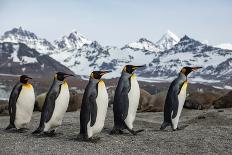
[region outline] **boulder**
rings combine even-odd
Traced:
[[[141,109],[140,112],[162,112],[164,108],[164,105],[166,97],[166,92],[160,92],[158,93],[150,96],[148,104]]]
[[[35,106],[34,110],[36,111],[40,111],[41,113],[42,109],[46,96],[47,92],[46,92],[44,93],[43,93],[37,96],[35,100]]]
[[[215,93],[211,92],[194,92],[192,93],[187,97],[185,102],[184,107],[190,109],[197,109],[199,110],[208,109],[213,105],[213,101],[214,101],[221,96],[220,95],[220,94]]]
[[[6,100],[0,100],[0,113],[1,117],[3,115],[8,115],[8,101]]]
[[[109,101],[109,107],[111,107],[113,103],[114,99],[115,89],[117,88],[113,87],[109,87],[107,90]]]
[[[230,92],[214,101],[213,104],[215,109],[226,108],[231,108],[232,106],[232,91],[230,91]]]
[[[147,90],[141,89],[140,90],[140,99],[138,108],[138,112],[143,112],[144,110],[144,108],[145,110],[147,106],[148,106],[151,95],[151,94],[146,91]]]
[[[83,95],[82,94],[78,94],[78,93],[74,91],[70,91],[70,98],[69,105],[67,111],[67,112],[78,111],[76,110],[80,109],[82,102]]]
[[[70,91],[70,98],[68,107],[67,112],[77,111],[81,106],[82,100],[83,95],[81,94],[79,94],[75,91]],[[47,92],[43,93],[37,96],[36,98],[35,105],[35,109],[36,111],[40,111],[41,113],[42,109],[46,96],[47,93],[45,93]]]

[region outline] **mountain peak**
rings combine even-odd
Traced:
[[[40,38],[35,35],[34,33],[27,30],[24,30],[21,26],[18,28],[14,28],[10,30],[5,32],[3,36],[1,36],[0,41],[3,42],[20,43],[26,44],[29,47],[35,49],[41,53],[43,54],[47,54],[53,50],[55,49],[53,45],[45,39]]]
[[[162,36],[160,40],[156,42],[156,45],[163,51],[171,48],[176,44],[178,43],[180,39],[179,38],[179,37],[169,30],[167,30],[167,32]]]
[[[19,28],[14,28],[8,31],[6,31],[2,37],[2,39],[12,36],[19,37],[26,37],[32,39],[38,39],[38,37],[32,32],[25,30],[20,26]]]
[[[165,34],[166,38],[167,36],[172,38],[178,42],[180,39],[178,36],[169,30],[167,30],[167,32]]]
[[[124,46],[122,49],[127,48],[135,49],[136,50],[140,49],[141,50],[145,50],[149,51],[156,52],[160,51],[154,43],[145,38],[141,38],[136,42],[130,43]]]
[[[91,44],[92,41],[88,40],[85,36],[81,35],[78,31],[74,29],[70,34],[66,35],[65,35],[60,39],[55,41],[55,43],[58,48],[63,50],[64,49],[77,49],[81,48],[84,44]]]

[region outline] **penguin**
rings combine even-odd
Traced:
[[[98,133],[103,129],[106,115],[108,106],[108,94],[104,83],[103,80],[100,80],[103,75],[110,72],[111,71],[93,71],[90,76],[89,81],[85,89],[83,97],[82,102],[80,113],[80,132],[77,138],[80,139],[89,141],[93,140],[93,136]]]
[[[10,117],[10,123],[6,129],[6,130],[13,129],[13,128],[18,130],[19,131],[26,129],[26,125],[30,122],[34,107],[35,102],[35,98],[34,89],[32,85],[28,82],[29,79],[33,79],[32,78],[26,75],[22,75],[19,80],[13,88],[12,92],[11,92],[9,100],[9,104],[8,108]]]
[[[178,126],[179,118],[181,114],[186,97],[186,92],[188,84],[187,78],[188,74],[201,68],[203,67],[183,67],[180,72],[178,77],[170,84],[167,94],[164,107],[164,120],[161,126],[160,130],[164,130],[166,127],[170,125],[171,126],[173,131],[179,130]]]
[[[133,123],[135,119],[140,97],[140,89],[136,76],[136,75],[132,73],[137,69],[146,66],[140,66],[126,65],[123,69],[122,73],[117,86],[116,88],[113,105],[114,119],[114,126],[111,132],[111,134],[121,134],[123,133],[122,129],[126,129],[135,136],[138,133],[144,131],[142,130],[136,130],[138,131],[133,130]]]
[[[54,77],[54,79],[52,84],[46,96],[45,101],[43,105],[41,115],[39,127],[31,134],[38,134],[42,132],[46,135],[51,136],[55,135],[55,130],[56,132],[57,127],[61,125],[65,113],[68,107],[70,97],[68,85],[66,81],[65,82],[65,78],[70,76],[74,76],[75,75],[68,74],[61,72],[57,72]]]

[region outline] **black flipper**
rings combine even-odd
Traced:
[[[92,94],[89,99],[91,104],[90,105],[91,120],[90,126],[92,127],[95,123],[96,121],[97,113],[97,109],[96,96],[93,94]]]
[[[14,87],[10,95],[9,103],[8,107],[10,118],[10,123],[6,129],[7,130],[14,128],[15,128],[15,124],[14,124],[16,113],[16,106],[17,100],[22,89],[22,85],[21,83],[17,83]]]

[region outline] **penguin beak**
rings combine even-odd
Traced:
[[[31,77],[27,77],[26,80],[33,79]]]
[[[196,70],[203,68],[201,67],[192,67],[192,70],[193,72],[198,71]]]
[[[132,69],[135,70],[139,68],[146,67],[146,65],[141,65],[139,66],[133,66]]]
[[[65,78],[68,77],[73,76],[75,75],[69,74],[65,74],[64,76]]]

